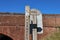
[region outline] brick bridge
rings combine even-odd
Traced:
[[[14,40],[24,40],[24,35],[25,29],[24,31],[25,27],[25,15],[21,13],[20,14],[18,13],[0,13],[0,33],[7,35],[13,39]],[[38,40],[39,40],[45,37],[50,34],[50,33],[55,32],[57,27],[60,27],[60,14],[45,14],[41,15],[43,16],[43,23],[44,33],[42,34],[37,34],[38,38]],[[33,39],[31,37],[31,33],[30,36],[30,40]]]

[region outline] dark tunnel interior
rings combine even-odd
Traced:
[[[12,38],[4,34],[1,34],[0,32],[0,40],[14,40]]]

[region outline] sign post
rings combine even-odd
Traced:
[[[37,40],[37,34],[42,34],[43,32],[43,28],[42,19],[42,15],[40,11],[35,9],[31,9],[31,11],[29,6],[26,6],[25,9],[25,40],[29,40],[29,34],[32,34],[32,40]]]

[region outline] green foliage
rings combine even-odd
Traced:
[[[45,40],[60,40],[60,30],[57,32],[55,32],[49,36],[44,39]],[[59,27],[59,29],[60,29],[60,28]]]

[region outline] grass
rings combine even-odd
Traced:
[[[54,33],[43,39],[46,40],[60,40],[60,30],[59,28],[58,32],[54,32]]]

